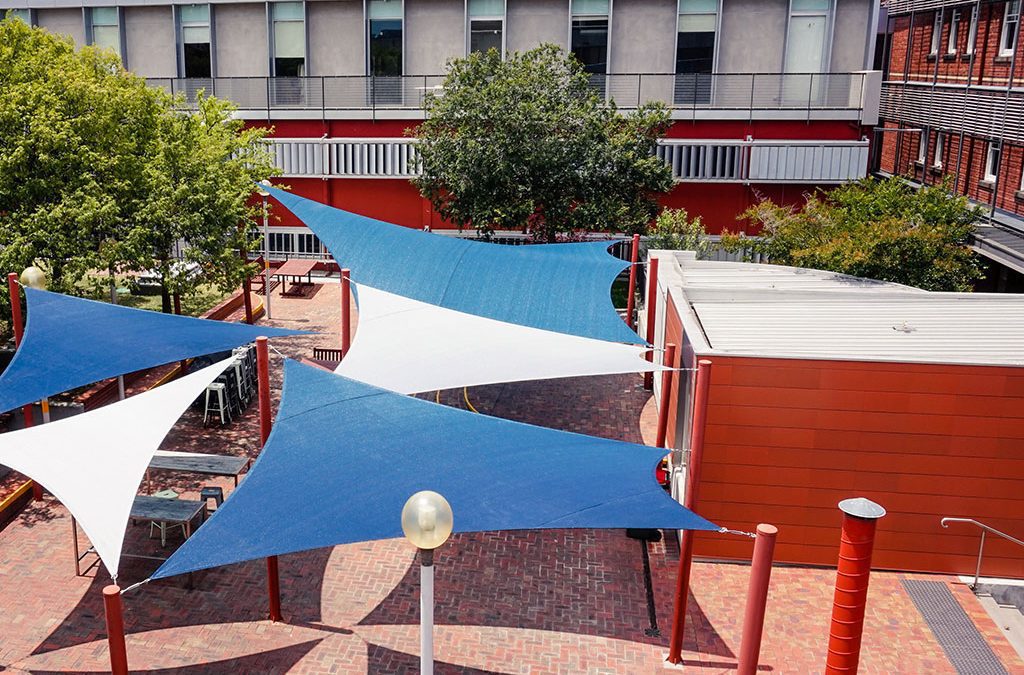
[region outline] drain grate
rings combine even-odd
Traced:
[[[945,652],[948,659],[961,675],[1007,675],[1007,671],[972,621],[955,598],[944,582],[903,579],[902,584]]]

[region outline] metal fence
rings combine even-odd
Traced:
[[[725,110],[742,111],[783,110],[862,110],[866,73],[751,73],[681,74],[623,73],[590,76],[591,88],[620,108],[634,108],[647,102],[662,102],[674,110]],[[182,94],[187,102],[193,104],[199,91],[232,101],[242,110],[286,111],[291,110],[318,111],[323,114],[338,111],[422,110],[428,93],[440,91],[444,77],[440,75],[388,77],[358,76],[279,77],[151,78],[147,82],[175,94]]]

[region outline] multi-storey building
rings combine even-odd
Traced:
[[[447,227],[408,181],[416,147],[403,132],[421,119],[424,94],[438,88],[448,59],[493,46],[506,53],[551,41],[572,51],[584,64],[596,89],[625,110],[654,99],[670,105],[674,124],[658,150],[679,182],[663,202],[702,215],[713,230],[740,228],[735,217],[763,195],[785,202],[797,202],[808,189],[867,175],[871,131],[876,122],[880,74],[873,70],[878,0],[319,0],[264,2],[225,0],[208,4],[173,4],[150,0],[125,0],[103,6],[92,0],[0,0],[0,8],[13,8],[25,21],[72,37],[77,44],[101,44],[118,52],[127,68],[159,85],[192,97],[200,89],[234,101],[250,124],[273,125],[273,144],[281,176],[298,193],[338,207],[413,227]],[[319,255],[321,246],[284,213],[273,229],[272,250],[284,255]]]
[[[1024,57],[1021,53],[1020,26],[1021,0],[889,0],[882,59],[883,75],[881,114],[883,121],[878,130],[876,166],[884,173],[902,176],[918,184],[937,184],[948,180],[952,190],[985,206],[989,222],[978,228],[974,247],[993,262],[987,286],[992,290],[1024,291]]]

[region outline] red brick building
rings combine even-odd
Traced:
[[[931,185],[949,181],[952,190],[988,208],[989,224],[980,228],[974,245],[993,262],[989,280],[989,290],[1024,291],[1024,89],[1024,61],[1020,41],[1021,0],[958,2],[947,0],[889,0],[882,50],[883,86],[880,128],[876,131],[875,166],[883,173],[902,176],[919,184]]]

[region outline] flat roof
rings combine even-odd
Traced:
[[[939,293],[822,271],[761,264],[696,260],[690,252],[659,251],[651,253],[660,259],[659,286],[668,289],[680,313],[686,332],[698,354],[760,357],[933,363],[940,364],[1024,366],[1024,295],[980,293]]]

